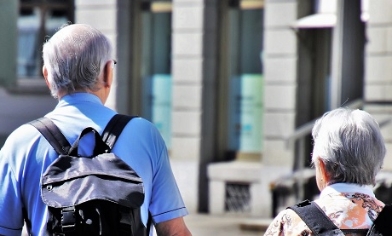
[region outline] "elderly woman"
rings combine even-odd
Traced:
[[[375,183],[375,178],[382,166],[386,150],[378,124],[372,116],[363,110],[352,110],[344,108],[339,108],[324,114],[314,125],[312,132],[314,143],[312,161],[315,168],[317,184],[321,192],[320,196],[314,202],[336,226],[344,231],[348,229],[355,233],[352,229],[369,229],[383,208],[385,204],[376,198],[371,188]],[[291,236],[316,235],[292,209],[286,209],[278,214],[268,228],[265,235],[280,235]]]

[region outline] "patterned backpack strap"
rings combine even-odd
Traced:
[[[70,144],[65,137],[54,123],[53,121],[46,117],[42,117],[33,121],[29,122],[29,124],[35,127],[45,138],[48,141],[58,154],[67,154],[71,146]]]
[[[344,235],[342,231],[333,223],[319,207],[317,204],[308,200],[306,200],[298,204],[287,208],[297,213],[315,235],[322,236],[340,235]]]

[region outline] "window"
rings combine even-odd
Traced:
[[[171,44],[172,36],[171,32],[172,16],[172,3],[168,1],[157,1],[147,2],[145,1],[143,6],[142,19],[143,28],[141,33],[142,39],[141,77],[143,89],[143,97],[142,101],[143,105],[142,113],[144,117],[152,121],[160,132],[168,148],[171,149],[171,121],[172,99],[171,101],[172,91],[171,58]]]
[[[259,157],[259,154],[262,150],[262,115],[263,109],[262,105],[263,81],[263,71],[261,57],[262,53],[263,27],[263,1],[251,0],[242,0],[237,2],[233,1],[228,12],[229,23],[228,21],[229,31],[228,36],[229,40],[228,49],[230,53],[229,58],[228,74],[229,86],[228,127],[227,126],[229,140],[228,149],[242,155]]]
[[[17,45],[18,49],[17,58],[17,77],[29,79],[41,78],[41,71],[42,63],[41,54],[42,48],[41,46],[44,41],[55,33],[57,29],[68,22],[73,22],[74,16],[74,4],[73,0],[21,0],[19,5],[18,30],[18,40]]]

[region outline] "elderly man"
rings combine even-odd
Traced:
[[[43,46],[43,75],[52,95],[60,101],[53,111],[45,115],[56,124],[69,142],[73,143],[85,127],[92,127],[101,133],[110,119],[117,113],[104,106],[112,85],[115,61],[112,56],[112,48],[107,38],[99,31],[88,25],[76,24],[63,27],[48,41]],[[46,234],[48,211],[40,196],[40,179],[44,171],[58,156],[51,146],[33,126],[26,124],[18,128],[9,136],[0,153],[0,235],[20,235],[25,221],[31,235],[42,235]],[[159,133],[153,124],[142,118],[134,118],[128,123],[118,139],[112,151],[134,169],[143,180],[145,191],[145,198],[141,210],[142,221],[146,226],[150,215],[155,226],[158,235],[191,235],[183,220],[187,212],[171,169],[165,144]],[[87,138],[78,150],[85,153],[93,144],[93,139]]]

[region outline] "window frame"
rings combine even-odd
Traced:
[[[34,9],[40,9],[39,21],[38,38],[42,40],[41,44],[43,43],[48,34],[46,31],[47,22],[46,17],[48,12],[55,10],[63,10],[67,19],[67,22],[74,22],[75,14],[75,1],[73,0],[54,1],[46,0],[34,0],[26,1],[20,0],[17,11],[17,19],[20,19],[23,11],[34,11]],[[42,74],[30,76],[21,75],[16,72],[15,75],[15,80],[12,84],[15,86],[9,86],[8,90],[13,93],[30,94],[43,94],[48,92],[48,89]],[[42,61],[41,57],[38,57],[40,62],[42,66]],[[18,63],[16,62],[15,66],[18,67]],[[18,45],[16,53],[18,54]],[[19,38],[17,35],[17,41]],[[18,61],[18,56],[16,58]],[[37,69],[40,71],[40,68]]]

